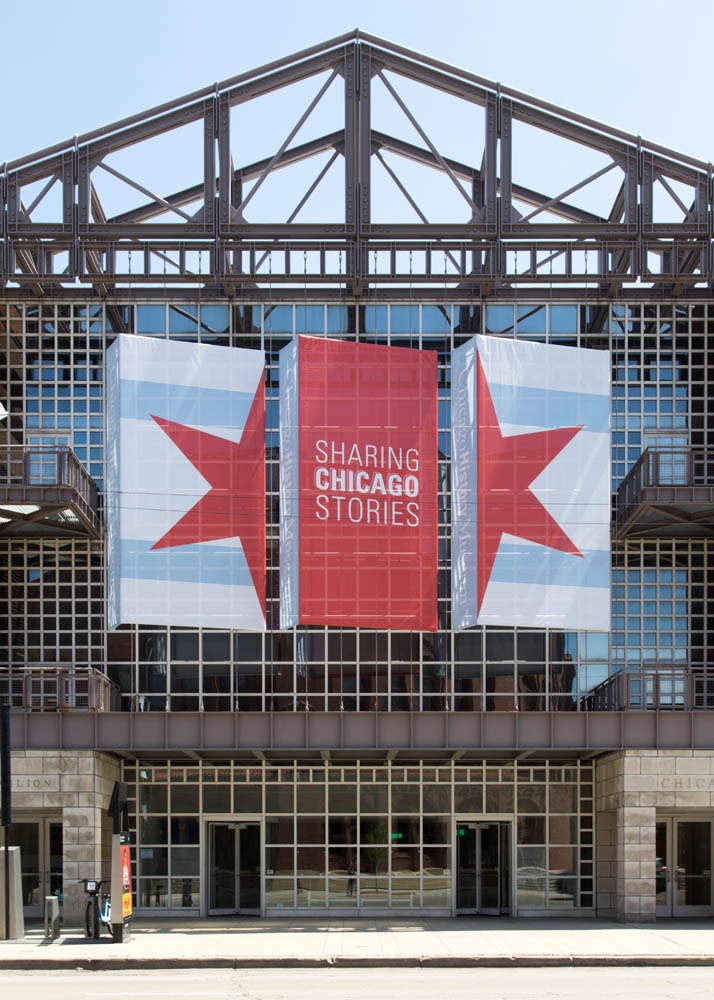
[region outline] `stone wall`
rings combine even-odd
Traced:
[[[655,841],[657,812],[706,809],[714,811],[714,751],[630,750],[604,756],[596,765],[595,775],[597,911],[601,915],[628,921],[654,921],[656,906],[656,852]]]
[[[106,813],[114,783],[120,776],[119,761],[112,757],[90,751],[54,752],[21,751],[12,753],[13,793],[13,812],[61,817],[63,829],[63,884],[65,925],[82,923],[84,908],[84,891],[78,880],[85,878],[95,878],[110,875],[105,863],[111,849],[106,837],[111,835],[111,829],[106,820]]]

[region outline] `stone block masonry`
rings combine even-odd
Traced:
[[[63,917],[65,926],[82,923],[84,910],[84,892],[79,879],[109,876],[107,860],[109,856],[111,829],[106,813],[115,781],[120,777],[119,761],[107,755],[90,751],[65,752],[61,754],[36,751],[19,751],[12,754],[13,783],[13,813],[61,818],[63,831]]]
[[[714,815],[714,750],[691,751],[661,750],[628,750],[607,755],[597,762],[595,770],[595,802],[597,911],[599,915],[626,921],[645,922],[654,921],[656,912],[656,820],[665,811],[702,810]]]

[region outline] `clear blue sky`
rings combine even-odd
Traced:
[[[253,4],[238,0],[34,0],[3,0],[0,20],[4,41],[1,68],[4,95],[0,152],[0,163],[91,129],[357,27],[408,46],[706,160],[714,158],[714,118],[711,113],[711,79],[714,2],[708,0],[599,0],[593,4],[575,0],[410,0],[363,0],[359,3],[330,0],[270,0]],[[522,181],[550,190],[569,179],[565,169],[536,145],[526,147]],[[237,160],[277,148],[291,121],[279,115],[268,124],[262,115],[252,121],[253,147],[237,151]],[[168,158],[164,155],[159,183],[164,193],[185,182],[196,182],[197,148],[182,163],[181,146],[175,146]],[[435,126],[449,153],[458,154],[452,133],[465,129],[463,121],[444,115]],[[315,88],[304,90],[308,101]]]

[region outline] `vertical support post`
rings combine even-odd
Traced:
[[[8,214],[7,210],[8,194],[8,183],[7,164],[4,163],[0,172],[0,290],[4,288],[10,273],[10,256],[8,250]]]
[[[10,940],[10,895],[9,886],[10,880],[9,847],[11,816],[11,798],[10,709],[9,704],[10,678],[8,678],[8,704],[0,707],[0,770],[1,802],[4,854],[4,917],[5,939]]]
[[[219,220],[219,229],[230,224],[234,189],[233,183],[230,144],[230,107],[225,97],[217,97],[217,104],[218,174],[219,172],[218,188]]]
[[[371,76],[371,49],[362,43],[359,47],[358,107],[358,139],[357,180],[359,195],[359,227],[371,223]]]
[[[355,45],[350,45],[345,48],[343,73],[345,92],[345,142],[344,146],[345,168],[345,224],[348,229],[357,227],[357,128],[358,120]]]
[[[637,228],[638,208],[638,159],[636,151],[632,150],[627,155],[624,167],[625,171],[624,186],[624,223],[628,230],[635,232]],[[615,218],[615,222],[620,221]]]
[[[75,181],[74,164],[74,151],[71,153],[66,153],[62,158],[61,178],[62,186],[63,226],[67,232],[71,232],[73,228],[74,208],[75,199],[74,192]]]
[[[371,128],[371,49],[368,45],[358,44],[358,76],[357,99],[358,128],[357,137],[357,170],[358,214],[357,225],[358,235],[355,257],[355,267],[357,274],[357,280],[353,286],[356,292],[364,281],[369,281],[369,242],[365,235],[365,227],[371,223],[371,163],[372,151]]]
[[[19,225],[19,217],[20,197],[19,186],[15,175],[11,175],[7,177],[6,187],[7,189],[7,219],[8,233]]]
[[[497,223],[497,172],[496,168],[498,129],[498,99],[496,95],[489,95],[485,107],[485,125],[484,148],[481,176],[483,194],[484,222],[489,229],[495,231]]]
[[[205,231],[215,233],[216,229],[215,208],[216,179],[216,133],[217,99],[213,96],[204,102],[204,197],[203,227]]]
[[[512,215],[512,103],[510,99],[500,98],[499,115],[500,159],[499,167],[500,186],[500,230],[502,234],[510,231]]]
[[[709,204],[708,200],[709,178],[702,175],[698,180],[695,187],[694,202],[694,218],[693,220],[702,233],[706,234],[708,230],[708,212]]]
[[[7,210],[8,196],[8,183],[7,164],[3,164],[0,174],[0,240],[6,240],[8,231],[8,214]],[[0,263],[5,264],[3,259]]]
[[[644,233],[651,232],[651,227],[653,223],[653,192],[655,176],[653,158],[651,154],[644,152],[640,154],[641,156],[641,193],[642,215],[642,230]]]
[[[80,227],[84,227],[90,224],[90,184],[91,170],[88,151],[84,149],[79,153],[78,164],[78,219]]]
[[[360,233],[359,204],[359,168],[358,161],[359,139],[358,72],[357,59],[359,48],[357,44],[350,44],[345,49],[343,70],[345,93],[345,141],[344,146],[345,168],[345,224],[350,245],[346,252],[345,279],[348,281],[355,276],[357,269],[357,249]]]

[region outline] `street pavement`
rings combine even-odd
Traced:
[[[158,1000],[162,998],[201,1000],[320,1000],[376,1000],[574,1000],[652,1000],[710,1000],[714,991],[711,968],[621,969],[596,968],[592,969],[462,969],[274,970],[234,971],[218,970],[159,972],[15,972],[2,975],[2,996],[8,1000],[80,1000]]]

